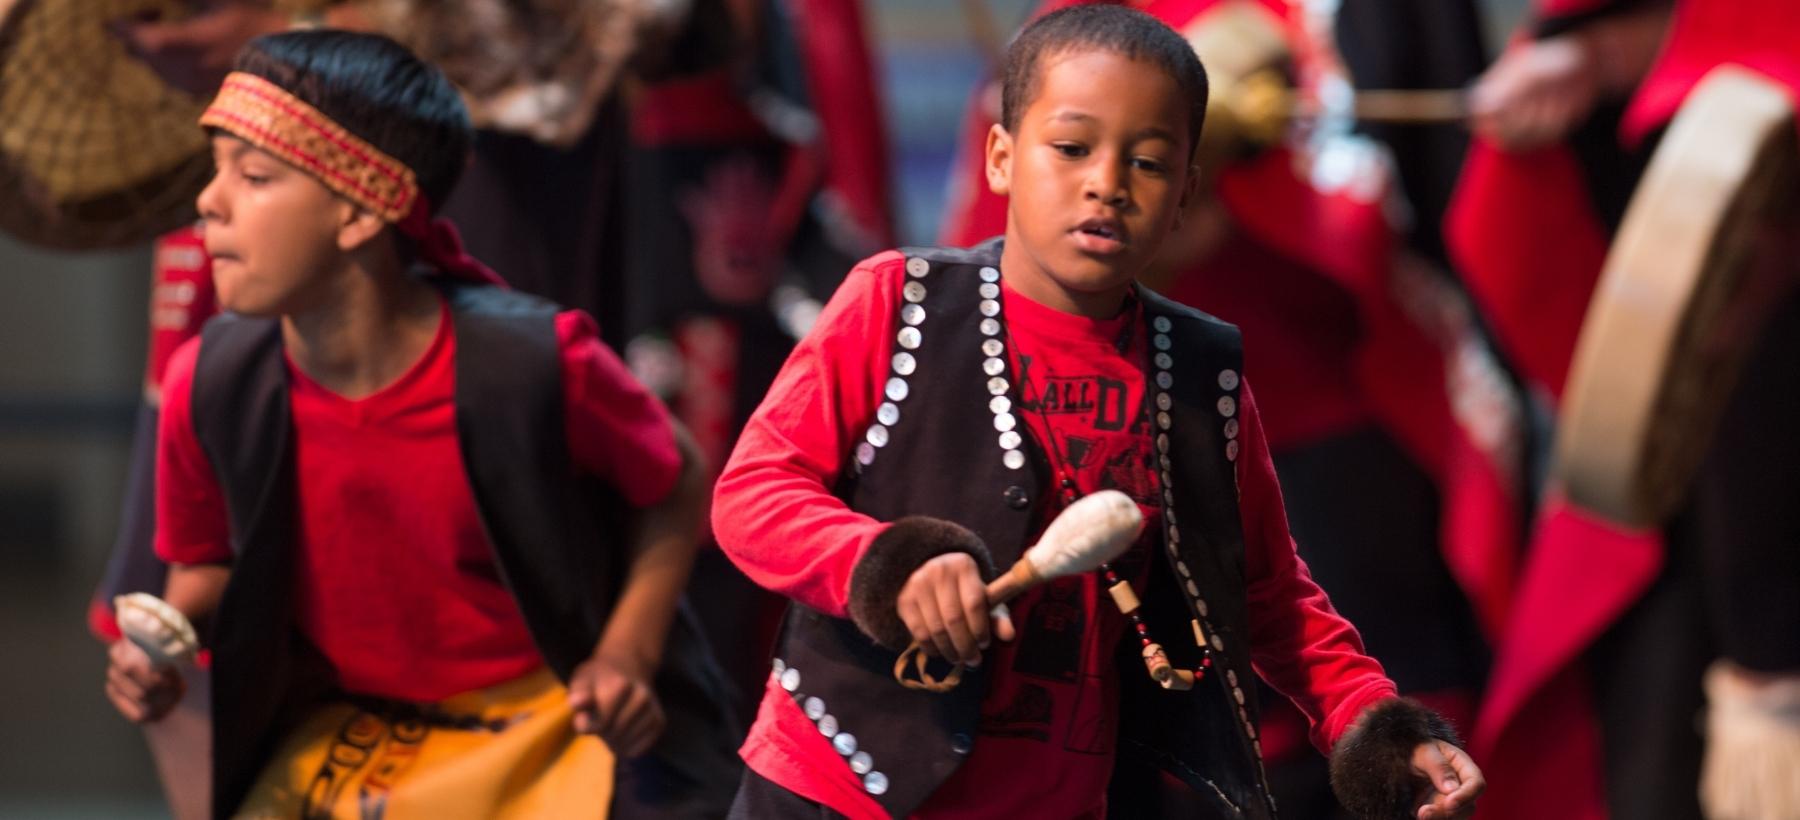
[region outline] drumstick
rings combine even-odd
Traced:
[[[996,610],[1033,587],[1053,579],[1092,570],[1122,554],[1135,541],[1143,526],[1142,514],[1135,501],[1118,490],[1104,490],[1077,500],[1058,515],[1031,548],[1005,573],[986,586],[988,604]],[[897,658],[894,670],[896,680],[908,688],[937,692],[949,691],[959,683],[963,666],[957,663],[949,675],[938,681],[926,672],[927,657],[916,640]],[[914,680],[905,675],[909,659],[919,678]]]
[[[156,668],[163,669],[179,663],[192,662],[199,648],[197,634],[189,619],[181,612],[161,599],[147,593],[138,592],[114,597],[115,620],[123,636],[146,653]]]
[[[1468,96],[1462,89],[1440,89],[1436,90],[1364,90],[1356,92],[1354,109],[1357,120],[1372,122],[1415,123],[1457,123],[1467,120],[1469,116]]]
[[[1461,123],[1470,118],[1467,93],[1460,89],[1409,90],[1405,89],[1368,89],[1355,91],[1352,112],[1353,118],[1360,121],[1405,124],[1440,124]],[[1316,118],[1325,113],[1324,108],[1314,101],[1296,101],[1291,108],[1290,115],[1296,119]]]

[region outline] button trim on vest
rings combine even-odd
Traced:
[[[1003,492],[1003,498],[1008,505],[1015,509],[1025,509],[1029,504],[1029,497],[1024,488],[1018,485],[1010,485]]]

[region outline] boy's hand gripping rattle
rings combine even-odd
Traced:
[[[161,599],[147,593],[138,592],[114,597],[115,618],[122,634],[148,656],[156,668],[161,669],[193,660],[199,648],[197,634],[189,619],[178,610]]]
[[[1118,490],[1104,490],[1075,500],[1052,521],[1040,538],[1008,571],[987,585],[986,594],[990,607],[997,609],[1029,589],[1056,578],[1089,571],[1118,557],[1135,541],[1143,526],[1143,517],[1135,501]],[[895,660],[894,679],[907,688],[942,693],[959,685],[964,665],[958,664],[941,680],[927,673],[928,658],[919,642],[915,641]],[[908,666],[916,673],[916,678],[908,675]]]

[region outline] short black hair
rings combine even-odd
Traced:
[[[1037,94],[1041,62],[1047,57],[1078,50],[1103,50],[1156,66],[1174,80],[1189,103],[1189,148],[1197,146],[1204,122],[1209,88],[1205,70],[1190,44],[1164,22],[1146,13],[1122,6],[1101,3],[1071,6],[1042,16],[1024,28],[1008,49],[1003,70],[1002,103],[1002,126],[1010,133],[1016,133],[1019,119]]]
[[[459,179],[471,151],[472,129],[466,108],[457,90],[441,72],[393,40],[379,35],[338,30],[316,29],[267,34],[250,41],[238,55],[234,69],[267,79],[320,111],[336,123],[412,169],[432,210],[440,207]]]

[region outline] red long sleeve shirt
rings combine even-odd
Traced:
[[[748,423],[716,489],[712,523],[721,548],[756,582],[828,615],[846,617],[851,570],[886,524],[852,510],[830,492],[850,450],[873,419],[886,373],[903,276],[903,256],[889,251],[858,264],[828,304],[811,334],[799,344]],[[1368,704],[1395,693],[1378,664],[1365,654],[1355,630],[1335,612],[1295,552],[1254,401],[1246,385],[1241,406],[1243,452],[1238,460],[1253,663],[1259,675],[1296,703],[1311,720],[1314,744],[1328,750]],[[852,817],[883,816],[878,805],[783,689],[771,685],[741,754],[752,769],[783,787]],[[924,805],[919,817],[1054,816],[1101,809],[1111,747],[1086,757],[1101,786],[1075,806],[1056,788],[989,788],[964,792],[958,781],[1007,771],[1080,773],[1062,743],[1017,744],[984,737],[940,792],[990,796],[988,804]],[[1083,332],[1104,340],[1119,327],[1054,312],[1006,288],[1002,296],[1013,334],[1042,332],[1067,344],[1035,344],[1039,373],[1134,372],[1133,395],[1142,395],[1142,375],[1131,352],[1078,343]],[[1116,670],[1102,651],[1089,685],[1103,697],[1116,697]],[[1106,609],[1084,591],[1079,598],[1089,622],[1106,623]],[[993,689],[1006,688],[1011,664],[995,663]],[[1046,432],[1028,412],[1022,416],[1040,441]],[[985,752],[1007,745],[1003,761]],[[1111,630],[1110,641],[1123,636],[1123,628]]]

